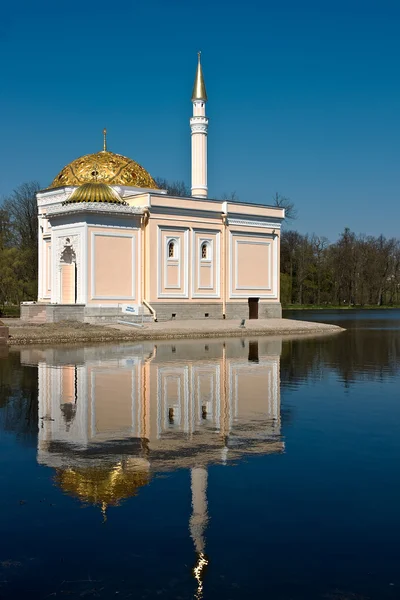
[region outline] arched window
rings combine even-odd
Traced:
[[[174,240],[170,240],[168,244],[168,258],[175,258],[176,254],[176,244]]]
[[[202,260],[210,260],[211,258],[211,247],[209,242],[207,241],[205,241],[201,243],[200,254]]]

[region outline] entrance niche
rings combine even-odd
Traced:
[[[75,304],[77,299],[77,288],[76,265],[76,255],[71,243],[70,238],[66,238],[64,247],[62,251],[60,259],[61,265],[61,304]]]
[[[248,299],[249,311],[249,319],[258,319],[258,310],[259,298],[250,298]]]

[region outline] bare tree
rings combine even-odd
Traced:
[[[191,191],[188,185],[183,181],[168,181],[167,179],[158,177],[154,179],[159,189],[167,190],[168,194],[172,196],[181,197],[191,197]]]
[[[3,209],[7,212],[15,234],[17,237],[17,244],[25,248],[34,246],[36,250],[38,234],[38,216],[36,194],[40,189],[40,185],[37,181],[33,181],[22,184],[14,190],[10,196],[4,200]]]
[[[273,207],[274,206],[285,209],[285,217],[286,221],[292,221],[296,219],[298,215],[297,210],[294,203],[287,197],[283,196],[277,192],[272,196],[273,203]]]
[[[14,190],[9,197],[5,199],[2,209],[8,216],[11,231],[13,247],[9,251],[9,257],[4,251],[2,258],[6,265],[11,261],[12,272],[4,288],[11,290],[14,285],[18,291],[14,293],[14,298],[22,299],[35,297],[38,268],[37,246],[38,242],[38,218],[36,194],[40,189],[39,182],[33,181],[21,185]],[[11,280],[15,283],[11,286]]]
[[[240,200],[236,192],[237,191],[233,191],[229,193],[224,192],[221,197],[221,200],[226,201],[235,202],[239,202]]]

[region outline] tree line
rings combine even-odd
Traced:
[[[281,241],[281,300],[283,305],[332,305],[339,306],[396,305],[400,304],[400,240],[393,238],[387,238],[382,235],[376,237],[357,234],[345,228],[336,242],[330,243],[326,238],[315,235],[303,235],[293,230],[283,231]]]
[[[323,236],[302,234],[292,229],[282,231],[281,244],[281,300],[283,306],[298,305],[340,306],[365,305],[400,305],[400,240],[381,235],[376,237],[357,234],[346,228],[335,243],[331,243]],[[17,305],[22,301],[36,299],[38,268],[37,245],[38,227],[36,193],[40,188],[39,182],[27,182],[16,188],[0,205],[0,312],[8,305]],[[167,189],[170,195],[190,197],[190,188],[183,182],[157,178],[156,182],[160,188]],[[293,221],[298,216],[293,201],[277,193],[271,198],[270,205],[285,207],[287,222]],[[240,201],[235,192],[222,195],[221,200]]]
[[[37,298],[38,259],[37,255],[38,241],[38,223],[36,193],[40,188],[38,182],[30,182],[23,184],[14,190],[0,205],[0,311],[4,311],[6,305],[16,305],[25,300],[32,300]]]

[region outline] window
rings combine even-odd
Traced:
[[[205,241],[201,244],[200,252],[201,260],[210,260],[211,258],[211,246],[209,242]]]
[[[176,247],[175,240],[174,242],[173,240],[168,243],[168,258],[175,258],[176,252],[176,250],[175,245]]]

